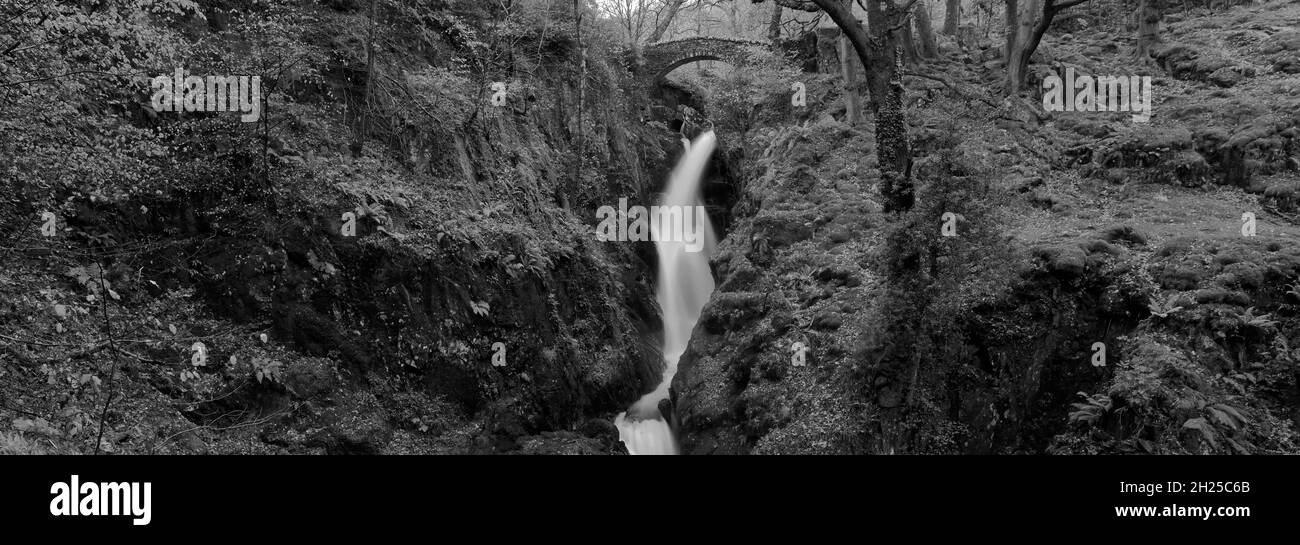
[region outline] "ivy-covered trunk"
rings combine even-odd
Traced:
[[[904,211],[911,208],[914,200],[911,179],[911,156],[903,107],[904,88],[902,82],[903,61],[896,33],[887,31],[900,17],[900,10],[892,0],[867,0],[868,22],[871,33],[867,55],[869,59],[869,83],[876,120],[877,155],[882,175],[881,189],[885,211]]]

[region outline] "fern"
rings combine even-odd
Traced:
[[[1257,316],[1253,315],[1255,307],[1248,307],[1244,314],[1240,315],[1241,320],[1247,325],[1262,330],[1267,330],[1272,328],[1278,323],[1270,318],[1271,315],[1267,313]]]
[[[1155,297],[1151,297],[1148,304],[1149,309],[1152,315],[1164,318],[1177,311],[1182,310],[1183,306],[1175,304],[1180,296],[1175,293],[1166,298],[1163,302],[1158,300]]]
[[[1069,421],[1072,423],[1082,423],[1090,426],[1095,424],[1099,421],[1111,410],[1113,402],[1109,396],[1105,394],[1096,394],[1089,396],[1082,392],[1078,392],[1078,395],[1084,398],[1084,402],[1071,404],[1072,410],[1069,414]]]
[[[1183,429],[1188,429],[1197,431],[1212,448],[1217,450],[1218,446],[1218,433],[1213,426],[1204,417],[1197,417],[1186,421],[1182,426]]]
[[[1300,279],[1296,282],[1287,286],[1288,290],[1286,294],[1294,298],[1295,300],[1300,301]]]
[[[1234,433],[1242,430],[1247,422],[1246,417],[1241,414],[1238,410],[1226,404],[1219,403],[1212,405],[1208,408],[1214,421],[1233,431]]]

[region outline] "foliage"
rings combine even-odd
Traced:
[[[252,366],[256,380],[260,383],[264,380],[271,382],[280,383],[283,377],[283,365],[280,361],[262,357],[254,357],[251,361]]]
[[[886,228],[885,242],[875,259],[879,273],[886,281],[875,311],[873,327],[858,354],[863,361],[863,389],[878,399],[898,399],[899,408],[882,410],[880,417],[887,428],[910,440],[895,447],[908,451],[932,440],[934,425],[948,418],[949,389],[974,372],[971,356],[979,339],[963,330],[975,309],[1005,293],[1012,254],[996,229],[1002,218],[989,190],[990,170],[979,143],[951,141],[941,153],[917,163],[919,186],[917,205]],[[954,216],[959,237],[944,237],[940,231],[946,214]]]
[[[1250,393],[1259,386],[1250,372],[1221,376],[1190,360],[1184,352],[1166,345],[1160,337],[1146,334],[1128,340],[1123,350],[1127,357],[1118,364],[1106,392],[1088,395],[1080,392],[1085,401],[1073,405],[1069,417],[1077,433],[1088,433],[1105,451],[1163,453],[1169,452],[1240,453],[1286,451],[1294,447],[1294,432],[1284,431],[1288,426],[1255,405],[1257,397]],[[1064,437],[1058,437],[1058,445],[1070,442]]]
[[[722,75],[706,73],[696,86],[707,90],[705,96],[706,110],[718,129],[735,134],[747,134],[764,115],[768,119],[790,110],[791,82],[806,78],[800,71],[768,49],[752,48],[747,64]]]

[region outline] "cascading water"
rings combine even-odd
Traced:
[[[657,222],[651,224],[659,261],[657,299],[661,309],[664,328],[662,352],[665,363],[664,379],[655,390],[639,399],[629,410],[618,415],[615,421],[622,440],[631,454],[677,454],[676,442],[665,416],[659,413],[658,402],[667,397],[679,358],[685,350],[692,331],[715,286],[709,265],[709,259],[717,240],[707,216],[700,215],[704,220],[698,228],[703,241],[703,251],[690,252],[686,243],[667,234],[655,232]],[[685,142],[686,152],[672,172],[661,206],[679,206],[688,211],[701,206],[700,184],[707,162],[716,145],[715,134],[707,130],[692,143]],[[694,217],[693,213],[683,213],[684,218]]]

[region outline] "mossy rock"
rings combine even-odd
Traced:
[[[300,399],[312,399],[329,393],[338,387],[336,376],[336,367],[333,361],[325,358],[299,358],[290,360],[284,369],[282,382],[289,391],[296,397]]]
[[[1212,287],[1198,290],[1195,295],[1195,299],[1198,304],[1214,304],[1214,303],[1246,307],[1251,305],[1251,300],[1249,296],[1239,291],[1232,291],[1219,287]]]
[[[1110,227],[1102,235],[1105,240],[1112,242],[1123,242],[1136,245],[1144,245],[1148,242],[1146,235],[1136,230],[1131,226],[1120,224]]]
[[[1300,31],[1290,30],[1275,33],[1263,41],[1260,45],[1259,53],[1268,54],[1290,51],[1300,51]]]
[[[1273,184],[1268,186],[1264,192],[1265,198],[1273,201],[1281,210],[1293,210],[1300,202],[1300,180],[1293,180]]]
[[[1080,246],[1088,255],[1097,254],[1103,254],[1117,256],[1123,254],[1123,249],[1104,240],[1094,239],[1080,244]]]
[[[767,312],[770,304],[770,298],[766,293],[750,292],[732,292],[716,295],[702,318],[702,324],[707,332],[718,334],[755,322]]]
[[[1059,246],[1039,246],[1031,249],[1031,255],[1043,261],[1046,270],[1067,277],[1075,277],[1083,275],[1086,269],[1087,256],[1081,247],[1070,245],[1061,245]]]
[[[1155,255],[1158,257],[1165,257],[1177,255],[1184,253],[1190,250],[1196,239],[1191,237],[1176,237],[1165,241],[1156,251]]]
[[[1196,288],[1207,273],[1199,268],[1198,264],[1193,262],[1178,262],[1176,263],[1166,263],[1159,267],[1155,276],[1163,289],[1188,290]]]
[[[1257,263],[1251,262],[1239,262],[1225,266],[1222,273],[1216,277],[1216,283],[1224,287],[1249,289],[1254,290],[1263,287],[1266,268]]]

